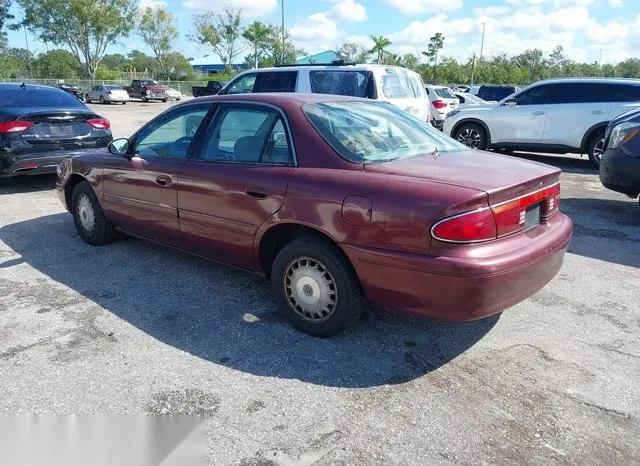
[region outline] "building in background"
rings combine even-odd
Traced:
[[[296,61],[296,65],[315,64],[333,64],[336,62],[341,62],[343,59],[341,55],[336,52],[332,50],[326,51],[302,58]]]
[[[226,70],[225,64],[220,63],[218,56],[207,55],[196,59],[190,59],[189,62],[193,69],[204,74],[215,74]],[[249,65],[245,63],[239,63],[237,64],[232,64],[232,69],[242,71],[249,69]]]

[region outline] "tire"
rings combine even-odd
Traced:
[[[141,100],[144,104],[145,103],[149,101],[148,100],[146,97],[142,97]]]
[[[87,94],[85,98],[86,103],[91,103],[91,100],[88,94]]]
[[[167,99],[162,99],[161,101],[164,103],[168,102],[167,101]]]
[[[337,334],[362,316],[366,303],[359,281],[350,263],[334,244],[322,238],[313,236],[304,236],[288,243],[279,251],[272,265],[271,278],[272,290],[279,305],[294,327],[308,334],[318,337],[329,337]]]
[[[126,102],[122,102],[122,105],[126,105],[128,103]]]
[[[476,123],[464,123],[454,130],[453,138],[459,142],[473,149],[483,150],[487,150],[487,135],[485,129],[480,125]]]
[[[105,102],[104,97],[101,95],[99,99],[101,104],[103,104],[104,106]]]
[[[595,167],[600,167],[600,160],[604,152],[604,136],[605,132],[604,129],[598,129],[590,136],[588,145],[587,146],[587,154],[590,160]]]
[[[72,194],[72,212],[77,232],[83,241],[91,245],[98,246],[110,243],[117,238],[117,233],[114,227],[106,218],[91,186],[85,181],[81,181],[75,187]]]

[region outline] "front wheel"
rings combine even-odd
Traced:
[[[273,292],[281,308],[295,327],[304,332],[319,337],[328,337],[337,334],[361,316],[366,304],[359,282],[351,265],[337,246],[324,239],[310,236],[293,240],[283,247],[277,255],[272,266],[271,278]]]
[[[587,153],[589,158],[593,164],[599,168],[601,159],[604,154],[605,150],[604,143],[604,130],[597,130],[591,137],[587,149]]]
[[[476,123],[464,123],[455,130],[453,137],[459,142],[473,149],[484,150],[487,148],[487,134],[483,127]]]
[[[76,229],[79,235],[83,241],[89,244],[98,246],[109,243],[116,239],[117,233],[113,225],[109,222],[104,214],[91,186],[86,181],[82,181],[75,186],[72,195],[72,212]]]

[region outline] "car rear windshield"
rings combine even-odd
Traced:
[[[157,85],[157,82],[153,80],[145,80],[141,81],[143,85]]]
[[[352,162],[370,164],[422,156],[444,152],[464,151],[469,149],[431,126],[411,116],[392,104],[378,101],[361,102],[329,102],[303,105],[303,110],[314,127],[339,155]]]
[[[16,107],[48,107],[85,108],[83,104],[75,97],[65,91],[51,88],[35,87],[30,87],[28,84],[25,88],[17,87],[0,89],[0,108],[7,106]]]
[[[446,88],[436,88],[435,90],[437,95],[442,98],[452,99],[456,98],[456,97],[450,89]]]
[[[373,74],[369,71],[351,71],[329,70],[320,70],[309,72],[310,77],[311,91],[315,93],[349,96],[367,98],[376,98],[373,94]]]
[[[107,86],[103,86],[108,90],[122,90],[124,89],[120,86],[114,85],[105,85]]]

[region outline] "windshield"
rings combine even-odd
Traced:
[[[439,97],[449,99],[455,99],[456,97],[453,93],[449,88],[435,88],[436,93]]]
[[[357,102],[331,102],[303,105],[303,111],[316,129],[338,154],[351,162],[368,164],[384,162],[446,152],[468,151],[469,148],[446,136],[441,132],[408,114],[392,104],[381,102]]]
[[[108,90],[122,90],[124,89],[120,86],[114,85],[107,85],[104,87]]]
[[[144,80],[143,82],[142,80],[142,84],[147,85],[157,85],[157,82],[153,80]]]

